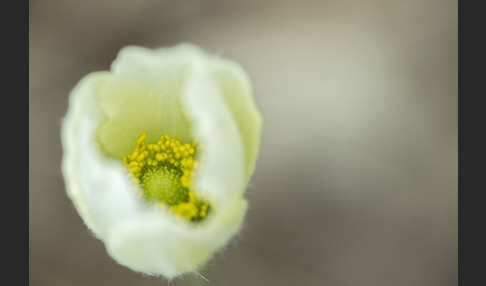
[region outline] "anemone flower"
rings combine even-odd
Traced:
[[[244,192],[254,170],[260,146],[262,117],[254,101],[251,84],[245,71],[235,62],[207,53],[195,45],[185,43],[170,48],[150,49],[130,45],[122,49],[108,71],[94,72],[82,78],[70,94],[68,111],[62,123],[61,135],[63,150],[62,169],[68,195],[86,225],[97,238],[103,241],[110,256],[119,263],[133,270],[151,275],[162,275],[170,279],[184,273],[197,271],[241,229],[247,207]]]

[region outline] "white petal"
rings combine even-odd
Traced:
[[[248,181],[254,170],[256,161],[260,148],[262,120],[262,116],[256,106],[253,96],[252,87],[247,74],[236,62],[230,60],[218,58],[214,58],[211,62],[211,72],[220,89],[224,100],[227,106],[231,110],[231,114],[237,125],[242,139],[244,148],[246,165],[246,180]]]
[[[204,143],[203,157],[200,161],[201,166],[196,175],[196,189],[217,204],[216,207],[226,204],[235,197],[241,197],[245,186],[245,169],[244,152],[241,135],[228,107],[225,103],[220,90],[211,76],[209,67],[204,59],[196,58],[194,62],[194,73],[189,77],[183,99],[183,103],[188,115],[192,120],[194,125],[194,135]]]
[[[84,221],[97,237],[103,238],[107,228],[118,221],[123,220],[137,210],[137,199],[134,186],[129,184],[126,176],[122,171],[123,167],[119,160],[110,159],[101,153],[95,137],[97,129],[104,116],[101,112],[95,99],[96,91],[101,83],[107,78],[108,73],[93,73],[82,79],[71,93],[68,113],[64,119],[62,127],[62,142],[64,151],[63,162],[63,174],[65,178],[67,192]]]
[[[133,150],[133,145],[137,137],[143,132],[147,132],[146,142],[156,143],[161,135],[167,134],[185,143],[192,141],[190,123],[181,107],[180,100],[186,80],[192,66],[187,55],[191,53],[182,46],[170,49],[154,50],[130,46],[121,50],[117,58],[112,65],[112,76],[105,80],[100,89],[97,97],[104,111],[110,120],[104,123],[100,130],[100,142],[109,153],[117,157],[121,158]]]
[[[168,223],[160,218],[159,213],[140,218],[135,218],[111,228],[106,242],[108,251],[118,262],[135,270],[154,275],[162,274],[169,279],[189,271],[197,271],[217,250],[226,245],[229,239],[240,229],[246,210],[247,204],[245,200],[241,199],[235,201],[231,204],[219,209],[217,214],[202,221],[199,225],[193,226],[182,219],[176,223]]]

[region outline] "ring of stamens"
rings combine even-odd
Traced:
[[[192,182],[195,172],[198,166],[195,156],[197,148],[197,141],[189,143],[183,144],[178,140],[167,135],[162,135],[157,143],[153,144],[145,144],[146,132],[144,132],[137,138],[133,152],[123,157],[123,162],[127,167],[134,181],[141,186],[142,194],[147,201],[156,202],[162,202],[170,206],[171,211],[186,218],[191,221],[199,221],[205,217],[210,209],[210,205],[207,202],[203,201],[194,189]]]

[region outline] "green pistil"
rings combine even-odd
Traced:
[[[165,166],[158,166],[146,169],[141,176],[140,181],[143,187],[145,198],[151,200],[163,201],[172,206],[183,202],[187,202],[189,199],[188,189],[183,187],[180,179],[182,172],[176,169]]]

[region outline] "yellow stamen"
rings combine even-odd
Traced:
[[[172,212],[182,216],[191,221],[198,221],[206,217],[210,209],[210,205],[199,197],[193,187],[192,182],[198,165],[195,157],[197,150],[197,141],[189,143],[183,144],[178,140],[167,135],[162,135],[157,143],[148,145],[145,141],[147,135],[144,131],[137,139],[132,153],[123,157],[123,161],[136,182],[140,184],[144,191],[143,195],[147,200],[152,201],[163,202],[169,205]]]

